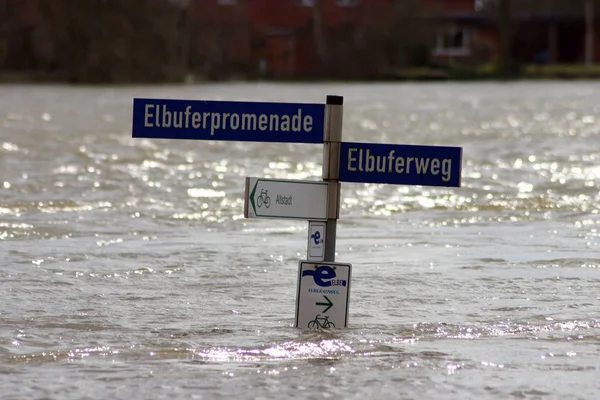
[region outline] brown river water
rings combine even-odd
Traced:
[[[512,83],[338,84],[291,84],[237,83],[178,86],[77,87],[54,85],[6,85],[0,87],[0,399],[287,399],[597,399],[600,385],[600,82],[518,82]],[[294,328],[298,262],[307,255],[307,222],[294,220],[244,219],[244,177],[321,180],[322,145],[299,144],[133,139],[131,133],[133,97],[323,103],[327,94],[344,95],[344,141],[463,146],[462,188],[343,183],[335,260],[353,264],[348,329],[308,330]]]

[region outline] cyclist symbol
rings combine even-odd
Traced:
[[[265,207],[268,208],[270,207],[270,198],[267,194],[268,191],[264,189],[261,189],[261,192],[258,198],[257,199],[257,203],[258,207],[262,207],[262,206],[264,202]]]
[[[320,313],[315,317],[316,318],[308,323],[308,328],[335,328],[335,327],[334,323],[329,321],[328,316],[320,317]]]

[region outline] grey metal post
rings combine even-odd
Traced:
[[[325,122],[322,177],[324,181],[328,183],[328,214],[326,224],[326,231],[324,261],[335,262],[335,257],[337,222],[340,211],[340,193],[339,170],[340,150],[342,138],[343,108],[343,96],[328,95],[326,99],[325,116]]]

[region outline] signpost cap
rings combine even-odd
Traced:
[[[326,104],[331,105],[343,105],[343,96],[333,95],[327,95],[326,100]]]

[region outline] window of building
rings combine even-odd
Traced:
[[[481,11],[486,8],[487,3],[491,3],[491,1],[489,0],[474,0],[474,11]]]
[[[434,55],[461,56],[465,56],[470,54],[470,40],[471,32],[469,29],[456,27],[449,27],[449,28],[438,30],[436,38],[436,45],[433,51]]]
[[[360,0],[336,0],[336,5],[340,7],[352,7],[357,6],[360,4]]]

